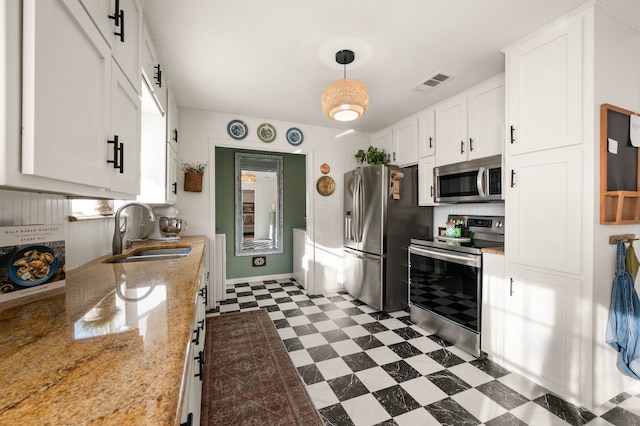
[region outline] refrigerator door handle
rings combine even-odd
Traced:
[[[371,261],[375,262],[380,263],[382,258],[379,256],[370,255],[366,253],[355,251],[345,247],[344,249],[348,254],[353,256],[359,259]]]

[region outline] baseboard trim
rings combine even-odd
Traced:
[[[294,274],[290,273],[288,274],[282,274],[270,275],[258,276],[246,277],[230,279],[225,280],[225,286],[232,286],[236,284],[245,283],[249,283],[258,281],[277,280],[292,279]]]

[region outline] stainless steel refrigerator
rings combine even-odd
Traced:
[[[346,173],[344,179],[344,287],[348,293],[371,306],[388,312],[408,308],[408,257],[407,252],[411,237],[432,237],[433,207],[418,207],[418,175],[417,166],[398,168],[394,166],[372,165],[359,168]],[[391,184],[391,172],[395,175],[399,172],[403,175],[399,182],[399,198],[394,200]]]

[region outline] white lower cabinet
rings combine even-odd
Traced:
[[[199,288],[196,300],[196,314],[194,318],[192,338],[188,351],[188,368],[183,397],[183,401],[181,419],[181,425],[190,426],[196,426],[200,424],[202,389],[202,384],[205,359],[206,313],[206,307],[208,296],[208,289],[207,285],[208,277],[208,272],[205,264],[203,267],[199,283]]]
[[[215,303],[210,307],[214,307],[221,301],[226,300],[226,234],[215,234],[215,245],[214,256],[213,271],[214,277],[213,281],[214,291],[214,300],[210,303]]]
[[[567,396],[579,394],[580,356],[580,326],[579,314],[581,281],[577,279],[514,266],[510,264],[507,267],[507,280],[504,287],[507,292],[504,296],[504,361],[507,368],[520,374],[556,393]]]
[[[504,351],[504,313],[506,286],[505,256],[496,254],[484,253],[482,255],[482,292],[483,290],[482,299],[481,322],[482,326],[481,343],[481,350],[486,353],[497,362],[502,363]]]

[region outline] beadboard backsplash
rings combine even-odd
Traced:
[[[71,201],[63,196],[52,194],[31,193],[27,192],[0,190],[0,226],[40,224],[52,224],[67,223],[66,244],[66,269],[72,269],[103,255],[110,253],[113,233],[113,220],[92,220],[76,222],[68,222],[68,218],[71,213]]]
[[[443,205],[434,207],[434,233],[437,232],[438,227],[444,227],[449,215],[451,214],[458,215],[472,215],[495,216],[505,216],[505,203],[497,202],[492,203],[475,203],[453,204]]]

